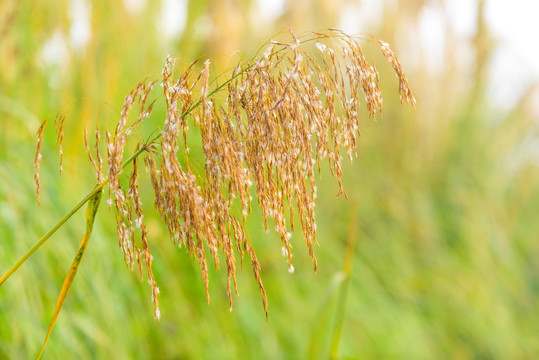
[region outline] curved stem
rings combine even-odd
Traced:
[[[65,215],[45,234],[0,278],[0,286],[34,253],[68,220],[85,204],[98,192],[102,190],[109,181],[107,177],[100,183]],[[161,137],[161,133],[158,133],[143,146],[137,150],[127,159],[122,164],[122,169],[124,168],[143,152],[147,150],[147,146],[155,142]],[[235,79],[251,68],[253,66],[252,61],[250,64],[215,88],[207,94],[207,98],[218,92]],[[180,115],[180,118],[186,116],[201,104],[203,100],[199,99]],[[319,39],[322,36],[315,36],[302,42],[308,42]],[[277,53],[285,49],[280,49],[273,52]]]
[[[108,183],[108,179],[106,179],[98,185],[65,215],[45,234],[30,249],[0,278],[0,285],[1,285],[40,247],[72,216],[91,198],[97,193],[101,191],[106,184]]]
[[[102,190],[109,181],[110,179],[106,178],[81,200],[66,214],[45,234],[0,278],[0,286],[35,252],[66,222],[85,204],[98,192]],[[124,168],[143,152],[147,150],[147,146],[142,146],[123,162],[122,169]],[[221,90],[225,86],[242,73],[249,68],[248,67],[242,71],[239,72],[233,77],[224,82],[209,93],[208,96],[210,96]],[[202,100],[198,100],[179,117],[186,116],[202,103]],[[161,132],[149,140],[146,145],[150,144],[156,141],[161,137]]]

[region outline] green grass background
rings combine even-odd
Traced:
[[[324,168],[317,205],[319,274],[314,275],[300,231],[293,236],[295,274],[289,274],[275,233],[264,234],[260,213],[255,210],[249,221],[249,232],[256,248],[269,301],[269,321],[265,318],[257,285],[248,266],[238,273],[240,296],[229,313],[224,271],[210,272],[211,305],[207,305],[199,269],[186,252],[173,246],[153,208],[149,183],[141,184],[154,260],[154,273],[161,289],[161,322],[154,320],[148,283],[126,269],[118,246],[112,212],[102,203],[90,245],[44,354],[44,359],[326,359],[332,354],[341,359],[533,359],[539,356],[539,168],[529,160],[529,145],[538,132],[526,95],[511,109],[501,110],[486,97],[488,66],[495,43],[478,17],[478,35],[469,41],[476,54],[470,67],[456,68],[458,54],[448,58],[441,72],[428,71],[413,41],[399,41],[425,3],[388,5],[375,34],[392,44],[402,58],[418,101],[417,112],[399,105],[397,85],[389,67],[373,54],[381,69],[385,104],[384,117],[376,123],[363,119],[358,156],[352,164],[346,163],[344,181],[349,200],[335,196],[339,188]],[[56,30],[69,39],[71,1],[52,2],[4,0],[0,4],[0,273],[6,270],[96,183],[83,147],[83,125],[99,121],[113,128],[124,97],[138,80],[149,74],[159,74],[166,54],[179,56],[185,64],[200,56],[215,58],[216,69],[227,67],[228,55],[238,48],[251,56],[266,39],[286,26],[298,32],[336,26],[339,2],[315,0],[302,7],[291,2],[282,17],[262,29],[250,13],[253,1],[189,1],[185,31],[176,39],[164,39],[159,31],[160,2],[149,1],[141,14],[129,14],[121,2],[96,1],[91,4],[91,40],[82,52],[68,46],[68,63],[61,66],[43,64],[41,48]],[[84,232],[84,216],[81,210],[0,288],[0,359],[35,358],[40,348],[62,283]],[[42,206],[38,209],[31,177],[38,124],[70,100],[85,98],[72,104],[66,120],[64,174],[59,178],[53,126],[46,130],[42,166]],[[342,281],[347,239],[354,242],[352,271],[348,281]],[[159,108],[143,127],[142,139],[163,122]],[[343,319],[339,350],[331,349],[340,315]]]

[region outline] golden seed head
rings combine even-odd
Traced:
[[[318,264],[313,250],[316,243],[315,202],[317,191],[315,181],[315,163],[320,173],[320,162],[326,160],[339,185],[339,193],[343,193],[341,155],[343,149],[351,160],[356,151],[359,135],[359,107],[364,98],[369,117],[374,118],[383,111],[379,74],[375,66],[366,59],[358,38],[336,30],[317,34],[303,42],[291,32],[291,43],[270,42],[261,56],[251,61],[240,61],[224,84],[211,90],[210,63],[208,59],[197,75],[194,62],[174,80],[175,59],[167,56],[162,73],[162,83],[167,112],[159,144],[143,144],[148,153],[145,160],[155,195],[155,206],[164,221],[173,243],[184,247],[199,265],[209,303],[208,256],[212,259],[216,267],[220,266],[219,253],[223,253],[227,272],[227,292],[232,310],[232,283],[237,294],[236,259],[247,254],[262,295],[264,309],[267,316],[267,299],[261,277],[261,267],[245,228],[246,217],[251,211],[251,187],[256,191],[266,231],[271,219],[279,235],[289,271],[293,272],[292,235],[295,219],[299,220],[307,249],[316,270]],[[135,156],[128,187],[124,189],[120,182],[127,139],[135,127],[151,114],[155,100],[146,106],[149,94],[156,81],[143,80],[126,97],[114,135],[106,131],[106,140],[110,202],[114,205],[119,241],[127,266],[133,269],[136,264],[141,276],[145,266],[152,291],[156,319],[160,316],[158,305],[159,290],[152,272],[152,260],[138,186],[138,162]],[[191,116],[201,135],[202,148],[205,160],[203,174],[192,172],[186,136],[189,128],[187,114]],[[415,101],[399,60],[386,43],[374,38],[374,42],[398,75],[401,100],[415,107]],[[95,158],[89,146],[85,128],[85,146],[98,177],[99,182],[103,181],[99,149],[100,135],[96,131]],[[39,197],[39,164],[44,122],[38,133],[38,147],[35,160],[36,174],[36,190]],[[64,116],[59,116],[56,122],[58,143],[61,151]],[[137,100],[140,107],[138,118],[130,126],[128,116]],[[184,152],[177,141],[181,133]],[[307,49],[310,42],[319,52]],[[180,162],[179,155],[185,156],[185,162]]]

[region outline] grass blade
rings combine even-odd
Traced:
[[[70,269],[64,281],[54,311],[53,316],[46,335],[45,339],[38,357],[39,360],[43,353],[46,344],[50,336],[60,311],[64,303],[79,267],[92,233],[93,226],[96,214],[100,203],[102,191],[100,190],[91,197],[88,203],[85,219],[86,223],[86,231]]]

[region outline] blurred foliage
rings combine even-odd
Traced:
[[[255,211],[248,224],[258,255],[269,300],[270,320],[265,319],[257,286],[248,267],[239,274],[240,297],[229,314],[224,272],[210,273],[212,304],[207,306],[198,268],[183,250],[173,247],[159,218],[148,218],[155,276],[161,287],[161,322],[154,321],[149,286],[125,268],[110,213],[104,205],[97,215],[94,235],[43,358],[148,359],[328,358],[338,313],[344,312],[338,353],[341,358],[458,359],[531,359],[539,356],[539,241],[539,170],[529,153],[538,132],[526,95],[509,111],[501,111],[486,98],[487,68],[494,43],[479,14],[477,37],[467,40],[475,55],[471,66],[458,68],[458,53],[449,47],[441,72],[427,71],[423,58],[414,51],[412,24],[428,1],[388,2],[375,34],[393,44],[407,69],[418,100],[417,112],[399,106],[398,97],[391,98],[397,83],[382,76],[386,105],[383,119],[375,123],[364,121],[358,159],[345,168],[345,185],[350,201],[335,197],[338,187],[323,168],[317,209],[319,273],[314,274],[299,232],[294,235],[296,274],[290,275],[275,234],[264,234],[260,214]],[[253,17],[256,1],[218,0],[188,1],[184,32],[178,37],[165,37],[160,30],[161,2],[149,0],[140,11],[127,10],[126,2],[91,2],[89,42],[80,48],[70,38],[74,23],[73,8],[78,1],[2,0],[0,8],[0,273],[6,269],[94,185],[94,175],[83,149],[83,125],[97,122],[113,127],[125,95],[138,80],[151,73],[158,74],[166,54],[178,55],[186,64],[198,57],[214,57],[217,69],[226,67],[231,53],[240,48],[250,55],[270,36],[286,26],[298,32],[339,25],[339,11],[349,0],[286,1],[283,15],[270,21]],[[0,359],[27,359],[38,354],[62,283],[84,230],[84,215],[81,211],[0,288]],[[42,171],[42,208],[37,208],[32,181],[35,133],[40,122],[67,105],[64,175],[58,177],[54,130],[46,133]],[[347,233],[354,234],[353,270],[348,280],[343,272]],[[51,60],[43,53],[55,35],[58,46]],[[146,124],[148,131],[160,127],[158,112]],[[153,202],[149,196],[144,203],[150,211]],[[147,182],[140,191],[150,193]]]

